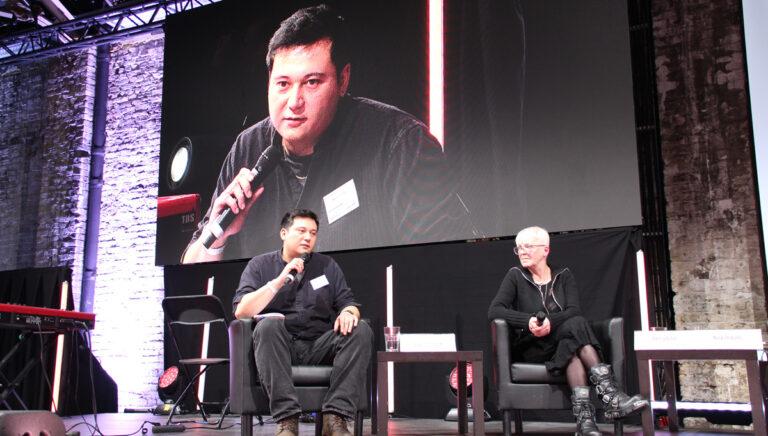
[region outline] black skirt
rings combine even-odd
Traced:
[[[554,328],[547,336],[540,338],[534,337],[527,329],[515,346],[515,352],[517,360],[532,363],[544,363],[548,371],[556,373],[562,372],[579,349],[586,345],[591,345],[596,348],[602,360],[602,351],[598,340],[586,319],[580,316],[576,316],[568,319],[560,325]]]

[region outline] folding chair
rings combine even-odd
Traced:
[[[230,358],[212,357],[197,357],[187,358],[182,354],[178,339],[175,331],[184,326],[199,326],[212,325],[220,323],[226,332],[231,319],[218,297],[211,295],[192,295],[183,296],[167,297],[163,299],[162,306],[165,314],[169,333],[179,356],[179,364],[189,381],[175,403],[168,418],[166,426],[171,426],[173,416],[180,404],[199,378],[212,366],[229,364]],[[196,406],[200,409],[204,421],[208,423],[208,417],[202,404],[197,396],[193,394]],[[220,419],[215,423],[220,429],[229,408],[229,399],[222,411]],[[190,377],[193,367],[198,367],[195,375]]]

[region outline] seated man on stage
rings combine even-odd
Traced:
[[[587,379],[594,385],[598,398],[604,403],[605,415],[610,419],[620,418],[639,411],[648,406],[648,401],[638,395],[630,397],[616,386],[610,366],[601,362],[600,345],[588,322],[582,317],[579,304],[579,296],[574,277],[568,268],[548,266],[547,259],[550,251],[548,231],[540,227],[528,227],[517,234],[515,252],[519,257],[522,268],[514,267],[508,271],[488,311],[489,319],[505,319],[511,327],[526,331],[515,346],[515,352],[521,360],[533,363],[544,363],[549,372],[565,372],[572,393],[573,413],[577,420],[577,435],[594,436],[601,434],[594,420],[595,410],[590,401],[590,390]]]
[[[260,380],[269,398],[272,417],[278,424],[277,435],[288,436],[298,435],[298,417],[301,411],[292,381],[291,364],[320,365],[333,365],[329,389],[323,404],[323,435],[341,436],[350,434],[346,426],[346,419],[353,419],[358,408],[365,400],[365,379],[372,347],[372,331],[368,324],[360,321],[360,310],[338,264],[329,256],[312,252],[316,241],[319,223],[315,213],[308,210],[294,210],[285,214],[282,220],[279,235],[283,242],[282,249],[257,256],[250,261],[244,271],[234,298],[235,317],[242,319],[265,313],[278,313],[285,316],[265,317],[257,323],[253,333],[256,366]]]

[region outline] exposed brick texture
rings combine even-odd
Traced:
[[[107,131],[101,222],[94,309],[97,314],[97,327],[93,333],[94,354],[118,384],[119,408],[151,406],[157,404],[156,379],[162,369],[163,321],[160,303],[163,296],[162,269],[154,266],[155,227],[162,86],[163,36],[145,36],[111,46]],[[18,66],[0,66],[0,221],[8,229],[0,234],[0,268],[7,270],[34,267],[67,266],[73,269],[73,288],[76,308],[79,300],[82,271],[94,98],[95,49],[89,49]]]
[[[92,122],[93,88],[95,61],[93,50],[85,50],[29,64],[1,68],[0,107],[4,108],[0,128],[3,133],[0,145],[0,218],[11,230],[0,235],[0,266],[4,269],[56,266],[70,266],[73,270],[73,289],[78,299],[85,223],[85,202],[87,198],[90,142]]]
[[[752,155],[745,75],[740,4],[739,0],[668,0],[653,2],[654,30],[664,172],[676,328],[681,329],[765,328],[766,323],[765,300]],[[733,401],[748,402],[744,366],[731,362],[713,363],[686,363],[681,366],[680,379],[683,399],[693,401]]]
[[[28,198],[36,199],[35,191],[39,191],[40,146],[42,135],[44,95],[46,75],[46,66],[51,61],[21,66],[0,67],[0,107],[3,113],[0,117],[0,175],[0,220],[7,231],[0,232],[0,266],[4,271],[32,265],[34,261],[34,250],[29,247],[34,245],[34,233],[26,226],[26,233],[22,231],[22,216],[35,216],[37,211],[36,200],[30,206]]]
[[[94,347],[102,363],[119,385],[119,408],[155,405],[158,401],[156,385],[163,363],[163,318],[161,303],[164,293],[162,268],[155,266],[156,201],[158,180],[163,63],[163,36],[148,36],[116,44],[111,47],[107,112],[106,142],[100,235],[94,308],[100,319],[94,338]]]

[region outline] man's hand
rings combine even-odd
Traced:
[[[536,317],[531,317],[529,321],[528,327],[532,334],[537,337],[542,337],[547,336],[550,332],[551,326],[549,318],[545,318],[541,326],[539,326]]]
[[[227,187],[213,202],[211,209],[210,221],[214,223],[227,208],[237,215],[233,222],[226,228],[220,240],[225,240],[230,236],[238,233],[242,227],[249,210],[262,194],[264,190],[263,185],[254,191],[250,188],[253,176],[250,170],[246,168],[241,168],[234,180]]]
[[[350,312],[346,307],[339,315],[336,319],[334,325],[334,332],[339,332],[343,335],[346,335],[352,332],[352,331],[358,324],[359,319],[358,316]]]
[[[297,257],[288,262],[280,274],[277,279],[281,287],[284,285],[288,275],[291,271],[295,269],[297,275],[302,273],[304,270],[304,261],[301,257]]]

